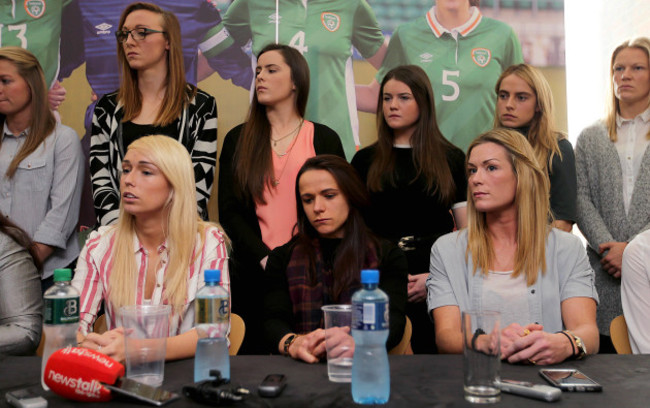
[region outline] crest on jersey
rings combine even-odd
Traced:
[[[433,55],[429,53],[426,52],[419,55],[420,61],[420,63],[431,63],[433,60]]]
[[[323,25],[328,31],[333,32],[337,31],[340,27],[341,19],[337,14],[329,12],[323,12],[321,15],[321,20]]]
[[[45,0],[25,0],[24,3],[25,12],[33,18],[39,18],[43,16],[45,12],[46,8]]]
[[[472,59],[478,66],[483,67],[487,66],[491,59],[491,50],[484,48],[474,48],[471,52]]]
[[[276,24],[280,23],[282,17],[277,13],[273,13],[268,16],[268,23],[271,24]]]

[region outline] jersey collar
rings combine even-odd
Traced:
[[[454,28],[450,31],[443,27],[438,21],[435,15],[435,5],[426,13],[426,19],[429,26],[436,37],[439,38],[446,32],[452,34],[452,30],[458,32],[460,35],[465,36],[472,32],[478,25],[482,19],[482,15],[477,7],[471,7],[471,15],[468,21],[462,25]]]

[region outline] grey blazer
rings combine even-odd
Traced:
[[[15,242],[10,236],[0,232],[0,355],[25,355],[32,354],[40,343],[42,324],[42,309],[41,278],[28,251]]]
[[[620,278],[614,278],[601,268],[598,246],[609,241],[628,242],[641,232],[650,228],[650,149],[646,149],[634,188],[628,214],[626,215],[623,201],[622,172],[618,153],[614,144],[610,141],[606,127],[601,121],[583,130],[577,141],[575,150],[578,194],[577,199],[578,225],[588,242],[587,250],[591,265],[596,274],[596,287],[600,298],[597,320],[600,333],[609,335],[609,325],[612,319],[622,313],[620,294]]]

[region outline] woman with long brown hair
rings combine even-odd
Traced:
[[[47,87],[42,69],[37,59],[31,52],[19,47],[1,47],[0,52],[0,126],[4,129],[0,139],[0,210],[14,223],[26,231],[35,244],[37,260],[43,264],[42,284],[44,292],[52,283],[53,269],[70,267],[79,254],[79,245],[75,227],[78,220],[81,189],[84,177],[82,152],[79,138],[74,130],[57,122],[48,104]]]
[[[118,59],[121,71],[121,83],[118,91],[102,96],[95,108],[91,135],[90,166],[95,211],[99,225],[109,225],[116,222],[119,214],[119,175],[122,160],[130,143],[142,136],[160,134],[169,136],[183,144],[191,155],[194,168],[196,187],[196,198],[200,215],[204,220],[208,220],[207,203],[211,194],[217,150],[216,103],[213,97],[186,82],[179,22],[175,15],[154,4],[137,2],[128,6],[122,13],[116,34]]]
[[[378,142],[358,152],[351,161],[370,191],[371,205],[367,212],[366,220],[373,232],[399,246],[405,253],[409,262],[409,277],[407,313],[413,324],[412,346],[415,353],[435,353],[434,329],[426,311],[426,293],[425,280],[428,275],[430,248],[438,237],[452,231],[456,223],[459,228],[465,227],[466,181],[464,167],[465,154],[444,138],[438,127],[435,113],[433,92],[428,78],[422,69],[413,65],[396,67],[387,73],[382,82],[377,112]]]
[[[353,168],[344,159],[331,155],[321,155],[308,159],[297,174],[295,193],[297,213],[297,235],[288,243],[275,249],[269,257],[264,281],[266,290],[262,312],[265,317],[264,325],[266,338],[272,352],[277,352],[312,363],[324,356],[325,348],[321,306],[331,304],[350,304],[353,292],[361,288],[361,269],[380,269],[379,287],[389,295],[389,335],[386,346],[389,350],[402,339],[405,321],[404,312],[406,297],[406,261],[400,250],[386,242],[378,240],[366,227],[362,214],[368,206],[368,195],[361,181]]]
[[[247,121],[231,130],[226,136],[220,158],[219,195],[219,219],[233,242],[233,292],[238,299],[235,312],[242,315],[247,325],[247,331],[261,336],[261,319],[259,311],[261,306],[262,289],[261,276],[271,249],[286,243],[291,237],[296,220],[296,204],[294,198],[295,176],[305,160],[318,154],[330,153],[344,156],[343,149],[336,133],[326,126],[305,120],[304,115],[309,93],[309,68],[303,56],[291,46],[272,44],[264,48],[257,57],[255,88]],[[248,341],[243,344],[243,352],[261,351]],[[253,335],[246,338],[253,339],[257,336]]]

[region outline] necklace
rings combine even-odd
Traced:
[[[295,138],[292,142],[291,144],[286,151],[282,154],[279,154],[275,153],[279,156],[277,157],[282,157],[286,155],[289,155],[286,159],[286,160],[282,168],[278,177],[273,177],[272,179],[272,183],[274,187],[276,187],[280,184],[280,180],[285,171],[286,168],[290,160],[290,153],[298,138]],[[300,129],[303,123],[304,119],[302,119],[300,123],[298,128],[293,131]]]
[[[271,139],[273,143],[273,147],[277,146],[277,143],[287,138],[292,135],[302,126],[304,119],[301,119],[296,128],[295,128],[290,132],[284,136],[280,137],[281,138],[275,139],[271,138]],[[283,155],[287,153],[285,151],[285,153]]]

